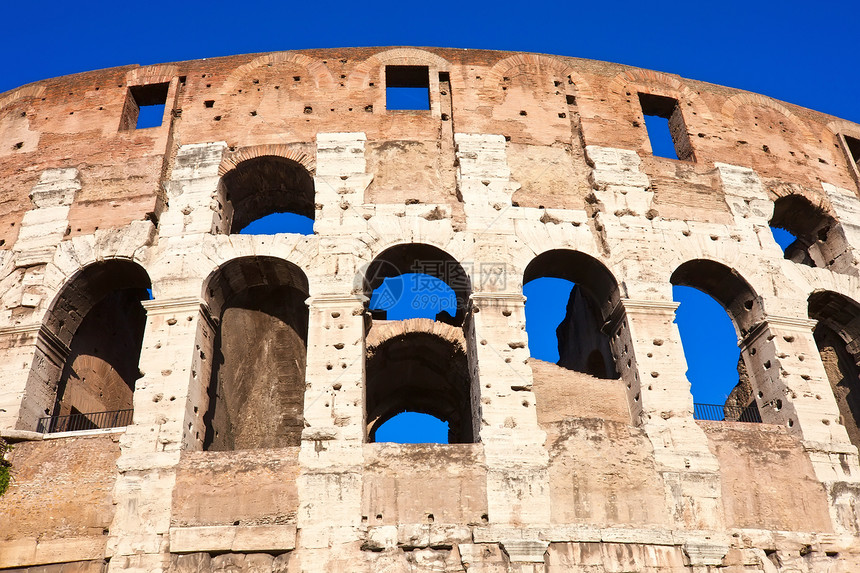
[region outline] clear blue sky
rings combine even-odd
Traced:
[[[760,93],[860,122],[858,99],[857,24],[860,19],[860,2],[841,0],[812,4],[795,0],[751,2],[745,1],[663,3],[621,0],[614,2],[462,2],[457,4],[425,2],[228,2],[221,0],[202,2],[108,2],[101,0],[73,3],[48,0],[39,3],[5,2],[3,8],[3,56],[0,60],[0,92],[43,78],[132,63],[147,64],[254,52],[344,46],[409,45],[532,51],[611,61],[662,71]]]
[[[860,62],[857,58],[857,26],[860,21],[860,2],[843,0],[814,4],[794,0],[763,2],[746,1],[665,3],[653,2],[464,2],[459,4],[416,2],[376,3],[336,2],[160,2],[130,3],[95,1],[73,3],[50,0],[41,3],[7,2],[3,8],[3,56],[0,60],[0,93],[43,78],[126,64],[146,64],[265,51],[348,46],[400,45],[461,47],[541,52],[617,62],[757,92],[860,123]],[[697,401],[720,402],[725,390],[716,381],[733,376],[733,367],[698,383]],[[705,307],[683,298],[697,295],[676,289],[676,300],[683,300],[678,320],[687,343],[697,337],[683,323],[686,312],[705,312]],[[551,326],[560,310],[532,308],[530,322],[537,320]],[[533,354],[552,359],[552,344],[534,336]],[[723,365],[737,360],[737,348],[718,353]],[[723,329],[732,340],[731,325],[725,321]],[[715,368],[704,363],[704,372]]]

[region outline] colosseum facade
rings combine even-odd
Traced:
[[[539,54],[397,47],[278,52],[95,71],[37,82],[0,95],[0,435],[10,448],[12,484],[0,499],[0,570],[54,573],[115,571],[452,572],[846,573],[860,570],[860,405],[857,364],[860,359],[860,125],[763,96],[618,64]],[[672,285],[693,286],[717,300],[732,318],[741,352],[740,381],[731,398],[758,423],[697,419],[672,297]],[[580,295],[564,367],[529,358],[522,285],[541,276],[576,282]],[[385,279],[414,271],[416,264],[456,292],[456,309],[444,316],[393,321],[368,307],[369,296]],[[376,443],[378,426],[403,410],[429,413],[449,423],[449,444]],[[249,223],[276,211],[313,218],[313,233],[239,234]],[[677,159],[654,155],[644,116],[666,119]],[[388,109],[386,94],[396,87],[418,89],[428,97],[421,109]],[[786,252],[776,243],[770,227],[787,229],[798,239]],[[160,121],[143,128],[140,109],[163,105]]]

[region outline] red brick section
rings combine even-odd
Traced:
[[[170,153],[179,144],[226,141],[237,159],[274,145],[308,150],[318,132],[363,131],[370,146],[379,141],[409,141],[432,145],[448,136],[441,123],[452,121],[455,132],[498,133],[508,137],[512,145],[525,144],[568,149],[560,158],[571,157],[571,178],[578,179],[581,146],[590,144],[632,149],[647,157],[648,141],[638,102],[637,91],[678,99],[696,162],[681,162],[651,157],[642,165],[657,186],[656,202],[671,210],[686,210],[676,188],[659,186],[681,170],[705,199],[719,191],[712,175],[714,161],[753,167],[769,186],[777,178],[808,194],[819,194],[821,180],[849,189],[857,187],[832,125],[844,125],[830,116],[764,97],[671,75],[602,62],[535,54],[432,48],[348,48],[244,55],[142,67],[129,66],[48,79],[0,95],[0,249],[13,246],[23,213],[31,207],[27,194],[44,168],[78,167],[82,185],[71,211],[68,238],[106,228],[120,227],[161,210],[162,180],[168,170]],[[433,114],[386,112],[384,102],[384,64],[421,64],[450,75],[452,112],[446,121]],[[161,128],[119,130],[129,85],[171,81],[170,112]],[[577,206],[574,189],[562,186],[547,193],[522,192],[523,206]],[[420,171],[440,169],[433,162],[416,166],[409,178],[447,187],[454,183]],[[530,166],[522,165],[522,178],[529,180]],[[456,195],[446,188],[447,201],[456,202]],[[716,201],[709,219],[722,209]]]

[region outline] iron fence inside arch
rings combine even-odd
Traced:
[[[755,403],[753,403],[746,407],[739,406],[725,405],[704,404],[694,403],[694,419],[698,420],[721,421],[728,421],[752,423],[762,423],[759,411]]]
[[[120,410],[90,413],[75,413],[64,416],[52,416],[40,418],[38,423],[37,432],[44,433],[52,433],[121,427],[131,425],[133,416],[133,408]]]

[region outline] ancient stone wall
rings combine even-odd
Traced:
[[[0,569],[18,571],[236,571],[727,572],[852,571],[860,569],[857,365],[860,358],[860,126],[760,95],[615,64],[538,54],[396,47],[279,52],[105,70],[45,80],[0,95],[0,435],[12,443],[13,484],[0,499]],[[672,298],[672,285],[695,286],[723,304],[736,328],[746,391],[763,423],[697,421]],[[578,285],[561,330],[562,366],[529,359],[522,285],[539,277],[568,279]],[[458,306],[433,318],[392,320],[369,308],[368,296],[385,280],[418,269],[448,284]],[[449,422],[451,444],[376,444],[377,426],[403,409],[431,413]],[[313,218],[313,234],[236,234],[261,216],[286,211]],[[654,156],[644,116],[664,117],[678,159]],[[389,86],[423,89],[428,101],[422,109],[390,109]],[[163,104],[160,125],[138,128],[140,109]],[[769,225],[791,231],[799,240],[783,254]],[[81,412],[82,426],[68,426],[68,413]]]

